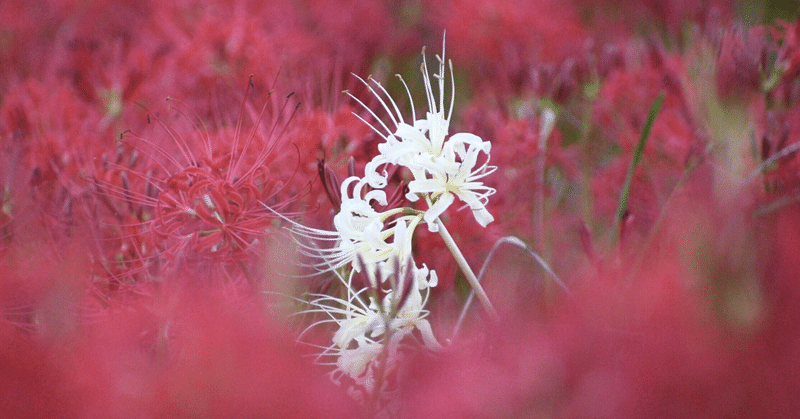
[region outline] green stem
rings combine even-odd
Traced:
[[[615,223],[618,224],[622,219],[627,209],[628,200],[634,172],[643,154],[645,145],[656,118],[666,95],[662,92],[654,102],[649,111],[645,124],[641,133],[640,138],[634,151],[633,158],[629,166],[625,181],[621,192],[616,214]]]
[[[458,247],[441,220],[437,217],[436,222],[439,229],[439,233],[468,281],[485,310],[489,313],[490,317],[496,322],[500,321],[499,315],[491,303],[483,288]]]

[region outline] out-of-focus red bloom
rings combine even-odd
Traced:
[[[772,75],[779,77],[778,82],[772,89],[769,96],[779,106],[796,106],[800,101],[800,23],[778,22],[777,27],[770,28],[777,45],[777,51],[774,64],[776,73]]]
[[[800,25],[796,22],[784,22],[777,22],[780,28],[775,33],[781,45],[777,61],[786,66],[786,70],[783,76],[785,81],[796,79],[800,74]]]
[[[405,37],[398,16],[391,9],[404,6],[373,0],[342,0],[333,2],[326,0],[311,0],[302,5],[295,5],[301,16],[307,13],[313,25],[310,32],[319,37],[320,47],[335,54],[335,57],[349,64],[377,54],[392,51],[395,45],[402,42]],[[317,55],[313,53],[307,56]]]
[[[352,402],[307,360],[301,358],[301,351],[297,351],[292,336],[264,319],[263,310],[253,305],[230,304],[215,293],[201,292],[177,298],[173,309],[169,308],[161,314],[153,334],[149,336],[151,361],[156,369],[155,379],[149,382],[153,389],[151,402],[157,417],[231,416],[330,417],[359,417],[359,412]]]
[[[0,372],[4,378],[0,384],[0,394],[4,395],[0,400],[0,409],[8,416],[18,418],[38,418],[67,416],[77,416],[79,411],[75,405],[80,403],[75,397],[74,388],[66,384],[68,377],[59,364],[52,359],[47,348],[20,336],[6,323],[0,321]]]
[[[91,207],[92,201],[88,183],[82,177],[91,172],[98,162],[97,158],[113,150],[113,132],[103,121],[103,117],[96,107],[81,100],[69,87],[57,82],[51,85],[32,80],[18,84],[9,92],[0,108],[0,135],[4,137],[5,155],[14,163],[6,168],[8,178],[27,183],[25,187],[18,185],[17,193],[25,191],[33,200],[35,207],[31,211],[41,217],[56,239],[77,233],[72,229],[85,220],[87,208]],[[106,143],[103,138],[112,139]]]
[[[597,32],[614,31],[618,33],[625,33],[629,36],[639,33],[659,33],[670,42],[679,43],[683,42],[684,29],[692,25],[699,25],[705,30],[712,30],[731,23],[734,17],[735,12],[733,3],[720,0],[701,1],[673,0],[662,1],[612,2],[605,0],[576,0],[571,2],[577,10],[578,14],[585,18],[585,22],[589,31]]]
[[[467,75],[477,76],[476,82],[489,83],[496,89],[514,92],[530,77],[528,73],[535,64],[543,62],[560,63],[569,57],[575,57],[583,52],[587,34],[575,10],[564,3],[546,0],[533,2],[510,0],[500,0],[488,2],[476,2],[454,0],[432,3],[426,6],[425,14],[431,13],[431,20],[446,31],[448,40],[448,54],[457,62],[459,67],[467,69]],[[507,87],[503,86],[506,80],[510,81]]]
[[[640,249],[642,253],[622,257],[619,270],[571,280],[572,295],[562,297],[548,312],[519,310],[509,311],[503,324],[476,329],[443,353],[421,356],[412,365],[416,372],[401,384],[403,399],[412,417],[642,417],[790,417],[798,406],[792,395],[800,383],[792,374],[798,361],[789,355],[800,343],[791,330],[797,326],[796,305],[788,303],[796,291],[793,279],[797,263],[787,258],[797,240],[786,236],[799,222],[792,208],[772,219],[749,224],[746,208],[717,208],[707,199],[693,195],[677,204],[652,248]],[[501,279],[536,282],[547,280],[526,274],[523,278],[507,277]],[[534,304],[527,293],[517,304]],[[769,244],[778,236],[781,251]],[[705,205],[705,211],[697,211],[697,205]]]
[[[716,72],[717,94],[723,99],[727,100],[738,99],[742,101],[747,101],[748,97],[753,94],[761,93],[763,73],[765,72],[768,43],[766,36],[766,31],[764,27],[754,27],[743,33],[744,29],[738,28],[729,31],[723,38],[716,64]]]
[[[543,121],[541,112],[535,112],[532,108],[536,102],[531,98],[520,106],[519,110],[509,109],[498,109],[481,99],[475,99],[464,113],[463,122],[466,131],[475,133],[493,144],[492,158],[499,171],[486,181],[498,191],[490,200],[488,208],[502,220],[505,229],[525,240],[534,241],[534,223],[530,216],[536,212],[535,207],[542,205],[541,199],[563,199],[557,195],[563,192],[553,190],[550,184],[541,184],[547,181],[548,175],[563,177],[565,182],[577,175],[577,157],[574,150],[564,145],[562,133],[557,128],[549,133],[547,139],[540,138]]]
[[[674,189],[684,172],[690,168],[699,150],[703,150],[708,137],[695,105],[691,105],[694,96],[687,93],[693,86],[687,78],[682,56],[668,53],[657,47],[651,47],[637,62],[633,62],[609,75],[598,94],[593,111],[593,122],[598,128],[598,142],[587,144],[590,155],[606,156],[587,163],[592,167],[593,214],[608,221],[614,218],[621,189],[636,146],[640,138],[651,106],[660,93],[665,93],[665,99],[647,140],[642,161],[634,174],[628,209],[637,231],[646,230],[660,212],[664,202]]]
[[[763,186],[764,195],[763,210],[769,212],[782,206],[781,202],[789,203],[800,190],[800,158],[798,154],[800,147],[800,109],[794,108],[781,111],[769,111],[765,113],[763,133],[760,146],[762,164],[756,170],[756,178],[747,180],[758,180]]]
[[[291,135],[296,144],[305,154],[301,156],[306,170],[310,170],[317,160],[322,159],[341,170],[351,158],[355,161],[366,157],[367,143],[372,135],[370,128],[356,117],[352,112],[356,109],[351,106],[342,105],[330,113],[326,111],[319,109],[299,113],[291,128]]]
[[[281,108],[267,111],[267,105],[260,111],[249,108],[246,97],[243,101],[239,120],[232,126],[226,126],[224,122],[210,128],[196,115],[190,116],[186,106],[178,103],[163,117],[148,114],[146,118],[159,127],[146,135],[128,133],[126,142],[134,146],[124,159],[107,163],[106,171],[95,179],[101,199],[118,219],[116,235],[129,250],[121,254],[123,266],[138,269],[141,263],[157,269],[160,257],[203,265],[203,262],[226,263],[251,259],[255,250],[273,227],[274,211],[285,211],[303,191],[285,183],[292,178],[294,149],[280,145],[287,122],[293,111],[288,97]],[[251,115],[252,128],[245,123],[245,112]],[[269,128],[264,127],[265,118],[274,118]]]
[[[90,323],[75,325],[69,333],[38,336],[25,336],[15,331],[5,322],[0,322],[0,368],[4,378],[0,384],[0,406],[5,414],[14,417],[32,418],[69,416],[82,417],[115,417],[142,416],[158,418],[235,417],[289,417],[308,418],[329,417],[342,418],[361,417],[361,410],[316,367],[301,356],[291,335],[271,321],[255,301],[233,303],[220,295],[215,287],[190,290],[182,283],[178,287],[168,286],[154,292],[153,297],[143,297],[114,305],[106,314]]]
[[[627,153],[635,148],[647,117],[647,111],[660,93],[665,92],[665,99],[647,144],[646,153],[652,156],[660,156],[675,164],[683,164],[692,141],[692,130],[695,124],[691,111],[687,106],[687,85],[685,63],[680,55],[667,53],[658,47],[652,47],[641,55],[638,62],[630,62],[626,67],[611,74],[604,82],[596,100],[594,115],[594,123],[603,128],[600,134],[605,141],[618,142]]]

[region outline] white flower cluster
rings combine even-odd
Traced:
[[[357,98],[349,94],[378,122],[374,125],[361,118],[386,141],[377,146],[380,153],[366,165],[364,177],[350,176],[341,185],[341,208],[334,218],[335,231],[319,230],[295,224],[293,231],[303,253],[312,259],[311,266],[320,272],[334,271],[346,287],[347,295],[343,298],[320,294],[312,296],[310,311],[325,314],[326,319],[314,324],[333,323],[338,327],[330,346],[325,347],[320,357],[335,356],[335,377],[347,376],[369,394],[385,391],[383,377],[395,370],[400,342],[411,336],[432,350],[440,347],[426,318],[428,312],[424,309],[430,287],[437,286],[436,272],[424,266],[417,267],[412,256],[412,237],[417,226],[424,222],[431,231],[439,231],[439,216],[458,198],[470,207],[478,223],[485,226],[494,219],[484,206],[495,190],[479,181],[497,168],[488,165],[491,144],[470,133],[458,133],[448,137],[455,87],[452,82],[449,109],[445,112],[445,66],[444,46],[437,73],[432,76],[438,81],[438,99],[434,94],[423,49],[422,69],[428,106],[425,118],[417,119],[412,100],[412,124],[406,123],[396,103],[377,81],[360,79],[386,111],[389,121],[385,122]],[[388,206],[385,188],[388,182],[387,170],[391,165],[407,168],[413,178],[409,183],[406,198],[413,202],[423,199],[427,205],[426,211],[405,207],[376,210]],[[367,281],[355,281],[356,275],[367,277]],[[410,98],[409,87],[400,78]],[[450,62],[450,76],[452,81],[453,71]]]
[[[406,197],[413,202],[423,197],[429,207],[423,218],[431,231],[437,231],[435,220],[452,204],[457,196],[471,209],[477,221],[484,227],[495,219],[485,208],[489,196],[495,193],[494,189],[483,184],[480,180],[495,171],[497,167],[488,165],[491,143],[471,133],[457,133],[448,137],[455,92],[452,63],[448,61],[451,81],[451,95],[448,110],[445,114],[445,65],[443,44],[442,56],[437,56],[440,71],[432,76],[438,81],[438,101],[434,94],[430,77],[427,72],[427,64],[423,50],[422,72],[424,80],[428,106],[425,118],[417,119],[411,95],[405,82],[400,78],[408,94],[412,109],[413,126],[406,123],[396,104],[381,85],[371,78],[372,85],[361,80],[375,96],[388,114],[394,129],[390,128],[360,101],[351,95],[357,101],[379,122],[381,130],[365,121],[377,133],[386,141],[378,146],[379,153],[366,167],[365,178],[372,188],[384,188],[388,180],[385,165],[392,164],[407,168],[415,178],[408,185],[409,191]],[[477,165],[480,153],[486,154],[484,163]]]

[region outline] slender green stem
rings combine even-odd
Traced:
[[[499,247],[504,244],[512,245],[522,250],[532,257],[543,269],[547,273],[551,276],[553,280],[568,296],[572,296],[572,294],[564,283],[552,269],[544,260],[544,259],[520,239],[513,236],[507,236],[498,240],[491,249],[477,277],[477,281],[481,281],[488,267]],[[448,342],[453,342],[459,333],[467,312],[473,301],[475,293],[471,292],[464,305]]]
[[[439,229],[439,233],[468,281],[473,289],[478,299],[494,321],[499,322],[500,320],[499,316],[489,299],[483,288],[458,247],[441,220],[437,217],[436,222]]]
[[[641,133],[640,138],[634,151],[633,158],[629,166],[626,178],[621,192],[616,214],[615,223],[619,223],[622,219],[627,209],[628,200],[634,172],[643,154],[645,145],[656,118],[666,95],[662,92],[654,102],[650,109],[644,126]]]

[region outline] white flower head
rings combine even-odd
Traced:
[[[359,257],[372,265],[389,259],[394,255],[410,255],[413,231],[421,220],[416,215],[400,215],[405,208],[395,208],[380,212],[375,210],[371,202],[386,204],[386,196],[383,190],[372,190],[365,192],[366,180],[354,176],[345,180],[341,187],[342,202],[339,213],[334,216],[334,231],[316,229],[288,220],[292,225],[292,235],[299,248],[300,253],[311,260],[308,266],[320,273],[338,269],[352,263]],[[359,271],[360,266],[353,266]],[[353,184],[352,193],[349,189]]]
[[[312,294],[308,311],[325,317],[313,323],[309,328],[322,324],[332,325],[335,330],[328,346],[322,346],[318,360],[334,357],[328,364],[335,367],[332,376],[336,380],[345,376],[370,395],[385,391],[383,377],[397,369],[401,346],[410,341],[433,350],[442,348],[433,334],[425,307],[430,291],[439,282],[436,272],[414,262],[412,240],[416,227],[424,221],[431,231],[438,231],[439,217],[458,199],[470,208],[479,225],[485,226],[494,219],[485,207],[495,190],[483,184],[483,179],[497,169],[489,164],[491,144],[472,133],[449,133],[455,93],[452,61],[445,61],[444,41],[441,55],[437,56],[438,72],[429,74],[424,48],[421,65],[428,111],[418,119],[408,85],[400,78],[411,103],[411,121],[406,121],[397,104],[382,85],[370,77],[366,80],[356,76],[374,96],[387,116],[382,119],[359,99],[348,93],[376,121],[374,125],[355,114],[385,140],[378,147],[379,154],[366,164],[364,177],[350,176],[340,186],[341,206],[333,221],[335,231],[320,230],[293,223],[293,235],[303,255],[313,258],[310,266],[321,272],[331,271],[344,286],[346,296]],[[388,199],[384,190],[389,180],[389,166],[405,167],[413,178],[408,184],[407,199],[413,202],[422,200],[428,205],[425,211],[409,208],[386,208]],[[450,69],[449,103],[446,99],[446,66]]]
[[[427,319],[428,311],[424,309],[429,294],[416,286],[388,290],[378,303],[376,287],[372,286],[356,290],[353,279],[357,271],[351,270],[346,280],[337,273],[338,277],[345,286],[347,295],[342,298],[321,294],[312,295],[311,308],[302,313],[320,313],[325,317],[311,325],[305,330],[324,324],[334,324],[336,330],[330,342],[317,357],[319,363],[335,366],[330,376],[338,383],[342,377],[346,377],[369,394],[384,390],[378,387],[378,375],[386,377],[396,372],[400,358],[399,347],[409,340],[416,340],[429,349],[438,350],[442,348],[434,336],[430,324]],[[402,297],[396,293],[408,293]],[[410,279],[416,280],[415,274]]]
[[[409,183],[409,191],[406,197],[411,201],[415,201],[421,196],[428,196],[432,204],[426,212],[424,218],[429,227],[434,226],[433,231],[435,231],[435,221],[454,201],[456,196],[471,208],[477,221],[484,227],[494,220],[493,216],[484,208],[488,202],[488,197],[495,193],[494,189],[483,184],[479,180],[495,171],[496,167],[488,165],[488,160],[476,168],[478,154],[482,152],[488,155],[491,144],[472,134],[460,133],[452,136],[447,145],[455,148],[454,153],[460,162],[455,170],[450,170],[444,165],[428,165],[425,178],[417,178]]]
[[[377,99],[388,116],[389,121],[382,120],[360,100],[351,95],[378,122],[374,125],[357,115],[385,140],[377,147],[380,153],[365,167],[365,177],[371,186],[381,188],[386,185],[387,180],[385,166],[391,164],[407,167],[414,179],[410,182],[407,197],[412,202],[424,197],[429,207],[424,218],[431,232],[437,230],[436,219],[458,198],[471,209],[477,221],[484,227],[495,219],[486,209],[489,196],[495,193],[494,189],[483,184],[482,178],[494,172],[496,167],[488,165],[492,144],[471,133],[458,133],[448,136],[455,95],[455,85],[452,62],[447,60],[451,80],[449,104],[445,101],[446,70],[444,41],[441,55],[437,55],[438,72],[430,76],[427,70],[427,62],[424,49],[422,71],[428,108],[424,118],[418,119],[409,88],[403,79],[398,75],[406,90],[411,106],[413,123],[409,124],[404,119],[396,103],[381,84],[370,78],[369,82],[359,78]],[[435,93],[432,80],[436,80],[438,89]],[[480,159],[482,153],[486,158]]]

